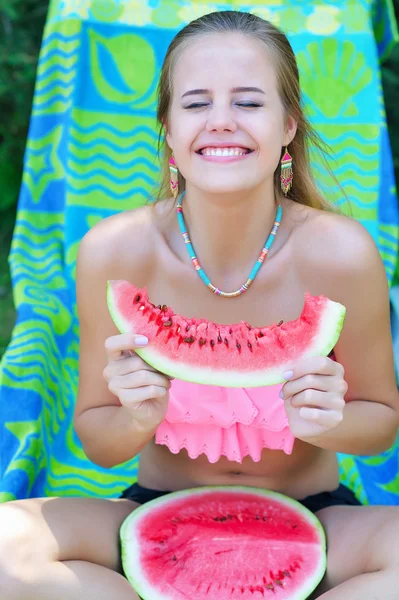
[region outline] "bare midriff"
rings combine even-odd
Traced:
[[[166,446],[158,445],[153,441],[144,448],[140,456],[139,481],[141,485],[152,489],[173,491],[193,487],[211,485],[247,485],[280,492],[294,498],[301,499],[317,493],[337,489],[339,482],[337,458],[334,452],[317,448],[296,439],[292,455],[288,455],[279,450],[263,450],[261,461],[256,463],[249,457],[244,458],[242,463],[231,462],[222,456],[218,462],[211,464],[204,454],[196,459],[191,459],[185,450],[173,455]]]

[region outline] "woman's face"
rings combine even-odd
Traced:
[[[174,153],[176,164],[188,183],[203,191],[213,193],[231,193],[255,188],[273,181],[273,175],[279,163],[282,147],[289,144],[295,135],[296,125],[292,118],[286,118],[278,92],[276,74],[271,60],[260,43],[240,34],[227,33],[201,36],[182,52],[176,63],[173,75],[173,97],[167,125],[167,141]]]

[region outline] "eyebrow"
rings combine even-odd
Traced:
[[[245,87],[240,86],[242,87],[236,87],[231,90],[232,93],[253,92],[264,94],[266,93],[261,89],[257,87],[249,86],[251,87]],[[187,96],[196,95],[204,95],[209,94],[211,93],[209,89],[194,89],[186,92],[182,95],[182,98]]]

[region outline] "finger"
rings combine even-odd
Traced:
[[[333,392],[339,394],[345,395],[347,391],[348,387],[344,379],[339,376],[308,374],[297,379],[291,380],[284,384],[281,391],[281,397],[286,398],[299,393],[307,389],[319,390],[323,392]]]
[[[125,352],[146,346],[149,340],[144,336],[130,333],[129,333],[108,337],[105,342],[105,349],[107,354],[108,360],[113,361],[120,360],[126,356]]]
[[[284,384],[281,391],[281,395],[284,399],[298,394],[307,389],[319,390],[325,392],[330,391],[329,386],[331,386],[331,376],[312,374],[308,374],[296,379],[291,380]]]
[[[129,373],[134,372],[141,370],[146,370],[154,372],[156,370],[152,367],[137,355],[133,353],[132,356],[124,358],[123,360],[112,361],[107,364],[103,372],[104,378],[108,380],[115,376],[120,376],[125,375]]]
[[[114,394],[116,389],[136,389],[142,387],[155,385],[160,387],[164,387],[167,391],[170,387],[171,383],[168,378],[159,373],[142,370],[136,372],[127,374],[122,376],[117,376],[112,378],[109,383],[109,388]]]
[[[283,374],[284,379],[289,380],[296,379],[308,374],[333,375],[339,375],[343,376],[344,372],[343,366],[328,357],[322,356],[317,356],[315,357],[308,357],[298,361],[291,369],[287,369]]]
[[[320,410],[315,408],[303,407],[299,411],[300,417],[304,420],[312,422],[327,429],[335,427],[341,423],[343,419],[343,415],[342,412],[331,410]]]
[[[345,402],[341,395],[327,392],[321,392],[317,390],[312,390],[308,389],[291,397],[288,401],[295,408],[307,407],[312,408],[318,408],[324,410],[334,410],[342,412],[345,406]]]
[[[118,395],[119,399],[122,405],[132,409],[136,409],[140,408],[140,404],[146,401],[156,399],[167,399],[168,395],[168,391],[162,386],[146,386],[134,389],[120,389]]]

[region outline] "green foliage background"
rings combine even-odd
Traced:
[[[0,358],[8,343],[15,320],[15,314],[12,299],[12,291],[7,259],[11,240],[22,173],[24,149],[28,130],[38,56],[48,7],[48,0],[0,0]]]
[[[10,278],[7,260],[11,239],[22,172],[23,158],[35,81],[35,75],[43,30],[48,6],[48,0],[0,0],[0,358],[8,344],[15,319]],[[397,108],[399,99],[399,43],[383,68],[383,83],[389,128],[395,163],[396,178],[399,183],[399,112]],[[399,20],[399,0],[394,0],[396,15]]]

